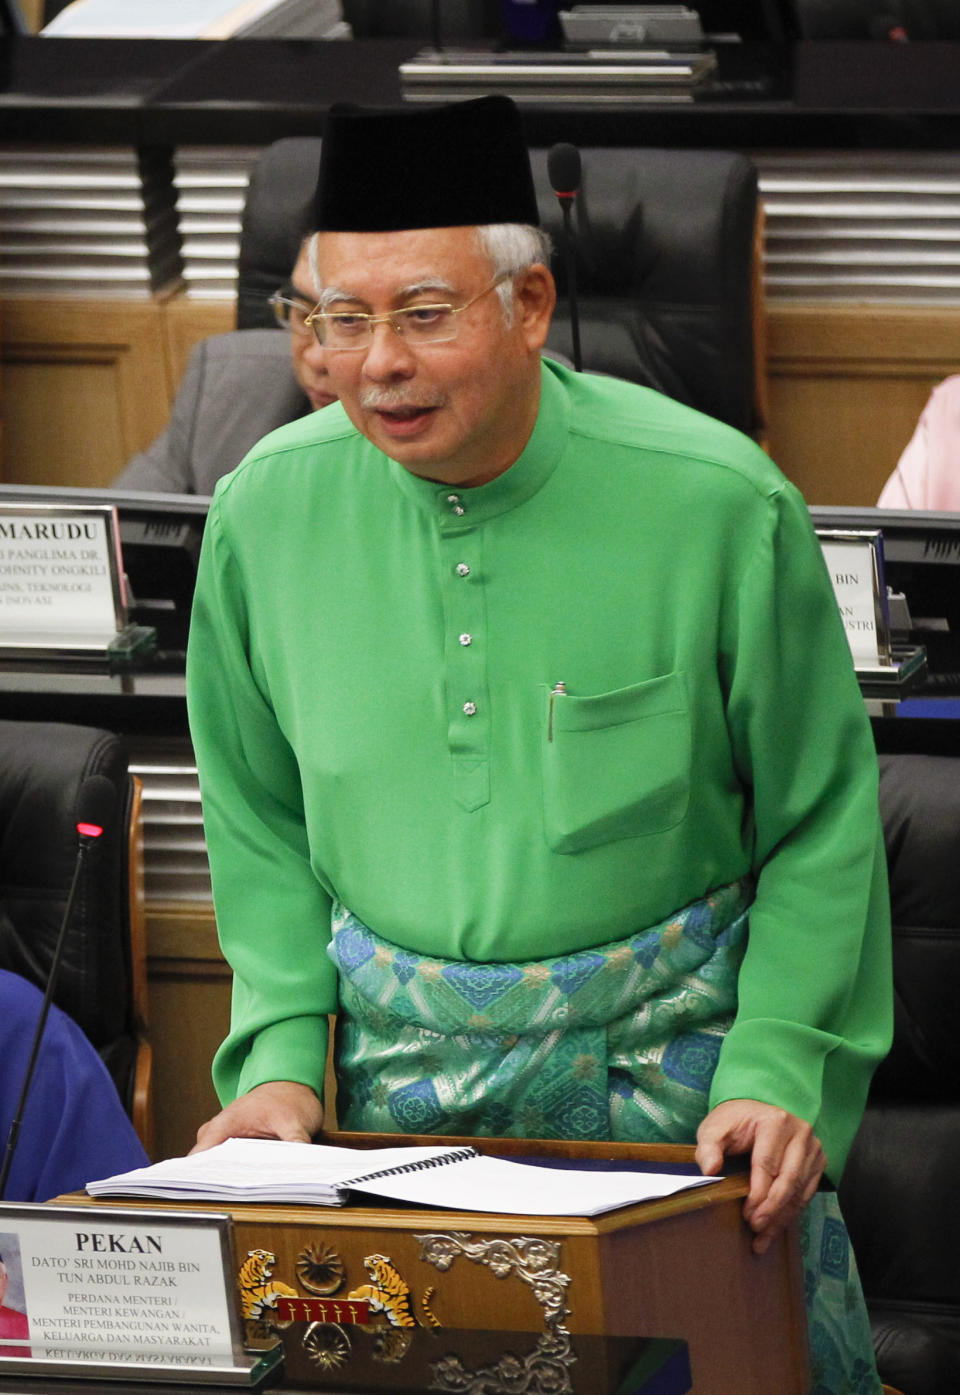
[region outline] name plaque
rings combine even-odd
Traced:
[[[282,1348],[246,1353],[235,1285],[229,1215],[23,1204],[0,1205],[0,1372],[102,1380],[127,1379],[246,1386],[257,1384],[278,1364]]]
[[[894,692],[900,698],[925,677],[927,664],[924,646],[894,640],[891,630],[889,602],[884,574],[883,534],[880,529],[849,529],[816,528],[817,533],[828,569],[862,693],[867,698]]]
[[[0,506],[0,655],[19,657],[124,657],[149,647],[155,640],[154,630],[128,624],[128,601],[116,507],[98,504],[69,506],[13,503]]]
[[[817,530],[856,668],[891,664],[890,636],[885,603],[886,597],[883,581],[882,534],[877,530],[853,530]]]

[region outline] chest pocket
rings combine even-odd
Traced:
[[[542,765],[544,826],[547,845],[557,853],[573,853],[618,840],[663,832],[682,821],[688,806],[691,766],[691,729],[683,674],[674,673],[605,694],[586,696],[547,693]]]

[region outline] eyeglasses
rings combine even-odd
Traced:
[[[294,289],[285,295],[286,287],[268,297],[268,303],[271,307],[278,325],[300,336],[309,336],[310,332],[308,319],[315,302],[305,298],[298,297]]]
[[[396,333],[416,346],[450,342],[457,338],[459,326],[458,317],[514,274],[503,273],[464,305],[456,307],[448,303],[414,304],[376,315],[354,311],[312,312],[303,323],[313,329],[319,343],[328,350],[345,351],[367,350],[372,345],[376,324],[389,324]]]

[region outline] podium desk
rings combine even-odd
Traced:
[[[405,1290],[413,1323],[455,1342],[455,1334],[478,1330],[537,1334],[564,1345],[580,1336],[664,1339],[688,1344],[693,1395],[806,1395],[809,1389],[805,1309],[797,1227],[777,1239],[764,1256],[755,1256],[741,1212],[749,1180],[742,1173],[662,1199],[587,1217],[522,1216],[371,1203],[338,1207],[249,1204],[199,1207],[167,1201],[163,1209],[228,1211],[233,1217],[234,1249],[246,1317],[263,1299],[283,1295],[323,1298],[323,1321],[279,1327],[286,1347],[288,1377],[308,1388],[338,1389],[317,1379],[324,1365],[337,1363],[340,1325],[359,1350],[376,1334],[396,1347],[389,1359],[401,1366],[403,1328],[389,1327],[379,1312],[368,1327],[350,1326],[349,1296],[377,1284]],[[407,1143],[469,1142],[485,1153],[534,1159],[575,1159],[577,1166],[603,1165],[604,1161],[657,1169],[674,1164],[692,1170],[693,1149],[668,1146],[497,1139],[404,1138]],[[355,1146],[397,1143],[396,1136],[339,1134],[323,1140]],[[271,1334],[261,1326],[250,1335],[263,1341]],[[155,1209],[161,1204],[137,1201],[130,1205]]]

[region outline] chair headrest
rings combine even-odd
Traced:
[[[273,327],[276,322],[266,299],[289,279],[303,237],[310,229],[320,150],[320,139],[312,137],[294,138],[276,141],[262,152],[251,174],[242,217],[238,278],[237,328]]]

